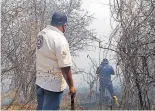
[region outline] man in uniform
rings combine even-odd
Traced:
[[[107,59],[103,59],[103,60],[99,67],[98,68],[96,73],[99,74],[99,80],[100,86],[99,87],[101,88],[99,88],[101,96],[101,100],[103,100],[105,97],[104,93],[105,95],[105,88],[108,89],[109,92],[111,96],[114,100],[117,106],[119,106],[118,98],[117,97],[114,93],[113,87],[111,79],[111,75],[114,75],[114,70],[112,66],[110,65],[109,64],[108,60]]]
[[[55,12],[52,17],[51,24],[49,25],[41,31],[39,33],[37,39],[36,58],[36,72],[37,70],[36,77],[36,83],[37,89],[36,87],[37,93],[37,101],[38,103],[37,110],[59,110],[63,92],[65,90],[67,83],[69,87],[69,93],[71,96],[75,96],[75,92],[76,93],[72,77],[71,67],[72,63],[70,51],[68,42],[64,36],[65,28],[66,30],[67,16],[64,14],[59,12]]]

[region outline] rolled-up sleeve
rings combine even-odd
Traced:
[[[58,61],[58,66],[61,67],[65,67],[72,66],[71,53],[70,55],[69,45],[67,42],[66,44],[58,45],[60,46],[56,47],[56,57]]]

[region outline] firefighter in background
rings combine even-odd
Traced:
[[[97,70],[96,74],[97,73],[99,77],[99,82],[100,86],[99,84],[99,89],[101,96],[101,100],[103,100],[105,98],[104,93],[105,95],[104,91],[105,93],[105,88],[108,90],[111,96],[114,100],[116,105],[119,106],[118,98],[117,97],[114,93],[113,87],[111,79],[111,75],[114,75],[114,70],[112,66],[111,65],[110,66],[108,61],[107,59],[103,59],[103,60],[100,65],[97,69]]]

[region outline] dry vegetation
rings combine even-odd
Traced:
[[[35,65],[35,51],[36,39],[37,33],[47,25],[50,21],[51,14],[55,11],[62,11],[66,12],[69,19],[66,35],[69,42],[72,55],[76,56],[78,52],[87,49],[87,47],[92,46],[93,41],[98,41],[100,44],[100,39],[96,39],[96,35],[94,34],[94,30],[88,30],[87,28],[91,23],[93,18],[88,12],[84,12],[81,8],[81,0],[34,0],[2,0],[1,4],[2,6],[2,14],[1,23],[2,27],[1,46],[1,53],[2,57],[1,61],[2,75],[1,82],[2,80],[2,99],[9,97],[12,99],[10,104],[9,104],[1,109],[35,109],[36,105],[35,96],[35,72],[36,74]],[[105,50],[110,50],[116,52],[117,57],[116,74],[119,77],[123,77],[122,85],[121,86],[123,90],[120,100],[121,105],[119,109],[124,109],[128,110],[133,109],[137,109],[146,110],[155,109],[155,0],[109,0],[109,7],[110,5],[112,19],[116,22],[117,26],[116,27],[111,34],[110,41],[107,48],[99,47]],[[82,73],[85,81],[89,84],[89,91],[90,95],[89,102],[91,102],[92,98],[93,89],[97,83],[98,78],[94,74],[98,64],[89,57],[92,64],[89,72],[84,71],[77,68],[73,69],[75,73]],[[70,109],[70,99],[67,95],[64,103],[63,101],[61,109]],[[7,86],[3,86],[7,81],[9,89],[12,90],[11,94],[8,90],[7,92],[3,91]],[[115,48],[113,42],[117,42],[117,46]],[[83,108],[76,106],[78,110]]]
[[[124,79],[122,83],[123,85],[123,92],[121,104],[121,109],[135,109],[150,110],[155,104],[155,92],[154,94],[155,88],[155,34],[155,0],[114,0],[110,2],[111,4],[111,11],[113,19],[117,22],[117,26],[113,32],[111,37],[115,39],[117,43],[116,51],[117,53],[117,61],[118,61],[117,65],[121,70],[119,71],[122,75]]]

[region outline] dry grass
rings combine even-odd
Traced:
[[[37,103],[33,103],[35,102],[31,103],[30,105],[30,103],[26,105],[23,104],[13,103],[7,110],[35,110],[37,106]],[[68,95],[64,95],[64,97],[61,103],[61,105],[60,109],[63,110],[70,110],[71,108],[70,97]],[[76,110],[80,110],[85,109],[83,108],[80,106],[79,106],[77,101],[75,98],[75,108]],[[2,110],[6,110],[7,107],[8,106],[2,106],[2,108],[1,106]]]

